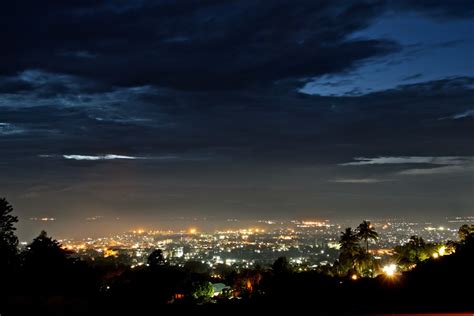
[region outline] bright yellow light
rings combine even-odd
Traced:
[[[390,265],[385,265],[382,270],[385,274],[386,275],[390,277],[394,276],[396,272],[397,268],[398,267],[394,264],[388,264]]]
[[[352,280],[357,280],[358,278],[359,277],[355,274],[354,273],[351,277]]]
[[[439,255],[437,252],[434,252],[432,255],[433,258],[436,259],[440,256]]]
[[[444,256],[446,253],[446,248],[447,247],[443,246],[439,248],[438,253],[440,256]]]
[[[196,228],[191,228],[190,230],[189,228],[189,233],[192,234],[196,234],[197,230]]]
[[[104,249],[104,258],[111,257],[117,257],[118,255],[118,251],[116,250],[108,249]]]

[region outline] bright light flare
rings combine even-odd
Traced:
[[[388,264],[390,265],[385,265],[382,270],[385,274],[385,275],[390,277],[394,276],[397,270],[397,268],[396,264]]]
[[[440,256],[444,256],[446,253],[446,248],[447,247],[443,246],[439,248],[438,253]]]
[[[196,234],[197,233],[197,229],[195,228],[191,228],[190,230],[189,228],[189,233],[192,234]]]
[[[355,274],[354,273],[351,277],[352,280],[357,280],[358,278],[359,277]]]

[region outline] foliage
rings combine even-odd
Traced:
[[[14,225],[18,222],[18,217],[11,215],[13,209],[12,205],[4,198],[0,198],[0,263],[0,267],[3,272],[3,268],[10,267],[16,263],[17,255],[18,239],[15,234],[16,229]]]
[[[61,244],[56,240],[48,236],[46,232],[42,231],[26,248],[21,254],[21,275],[18,283],[23,285],[20,291],[33,295],[39,291],[44,295],[87,295],[91,295],[98,292],[100,281],[92,268],[84,263],[72,258],[72,253],[62,248]],[[29,284],[25,287],[24,284]]]
[[[274,263],[273,262],[272,269],[275,274],[278,274],[289,273],[293,271],[293,269],[287,258],[283,256],[284,257],[279,257]]]
[[[155,250],[151,252],[147,259],[147,262],[150,267],[155,267],[163,265],[166,263],[163,255],[163,251],[160,249],[155,249]]]
[[[237,276],[237,272],[236,269],[230,266],[223,263],[222,263],[215,265],[213,273],[214,277],[216,277],[223,281],[224,283],[228,284],[232,284]]]
[[[360,239],[365,241],[366,245],[366,251],[368,254],[369,250],[369,240],[377,240],[378,238],[378,234],[375,230],[373,226],[370,222],[364,220],[357,228],[357,235]]]
[[[209,299],[213,296],[214,292],[214,291],[213,287],[211,283],[207,281],[203,281],[205,282],[196,282],[193,284],[192,297],[197,300],[201,301],[205,301]]]
[[[341,234],[339,243],[340,247],[340,253],[339,258],[334,265],[333,268],[335,274],[340,276],[344,276],[348,275],[350,271],[354,271],[356,267],[355,256],[360,252],[360,248],[359,243],[360,240],[355,231],[352,230],[352,228],[348,227]]]
[[[353,228],[347,227],[344,232],[341,232],[340,240],[339,242],[341,253],[343,253],[347,255],[354,256],[358,253],[360,249],[359,244],[360,239],[356,232],[351,229]]]
[[[184,270],[191,273],[202,274],[208,274],[210,271],[210,267],[200,261],[192,260],[188,261],[187,261],[184,266]]]
[[[426,243],[422,237],[416,236],[411,236],[409,241],[405,244],[394,248],[394,255],[397,260],[399,264],[402,268],[407,269],[412,266],[426,260],[431,257],[434,252],[436,251],[437,245],[430,243]]]
[[[460,227],[458,234],[461,241],[462,242],[469,238],[473,237],[474,235],[474,225],[469,225],[465,224]]]
[[[374,262],[375,260],[373,256],[362,249],[360,249],[360,251],[354,256],[354,260],[357,274],[364,277],[371,277],[373,276],[373,272]]]
[[[52,269],[65,264],[69,261],[68,260],[69,252],[62,248],[60,243],[56,240],[49,237],[45,231],[41,231],[38,237],[35,238],[26,248],[22,255],[24,264],[26,266],[34,266],[37,268],[43,268]]]
[[[368,252],[368,240],[370,239],[374,240],[378,239],[378,235],[373,228],[370,222],[364,221],[358,226],[356,232],[349,227],[344,230],[341,234],[339,242],[340,248],[340,253],[339,258],[333,268],[335,275],[344,276],[355,274],[362,276],[370,277],[374,275],[375,266],[374,268],[375,261],[374,257]],[[365,250],[360,247],[360,241],[362,240],[366,241],[366,248]]]

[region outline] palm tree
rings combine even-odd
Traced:
[[[352,270],[356,270],[356,263],[355,258],[360,251],[359,241],[360,241],[355,231],[353,231],[350,227],[345,229],[345,231],[341,233],[339,244],[340,246],[340,253],[338,263],[341,270],[342,274],[346,274]]]
[[[359,248],[359,250],[357,254],[355,254],[354,259],[354,266],[358,272],[359,275],[364,276],[370,276],[374,273],[372,273],[373,261],[373,257],[361,248]]]
[[[348,254],[352,256],[356,255],[358,252],[359,246],[359,242],[360,240],[355,231],[351,230],[353,229],[349,227],[347,228],[346,228],[344,232],[341,232],[340,240],[339,242],[340,248],[342,253]]]
[[[364,220],[357,228],[357,235],[360,239],[365,241],[367,255],[369,252],[369,240],[377,240],[378,238],[378,234],[374,229],[372,224],[368,221]]]

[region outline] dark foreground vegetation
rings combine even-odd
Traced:
[[[398,264],[406,267],[404,272],[393,275],[377,274],[376,264],[370,256],[368,239],[376,239],[377,235],[368,222],[363,222],[356,231],[346,230],[341,236],[341,256],[331,268],[296,273],[284,257],[280,258],[270,267],[257,267],[253,269],[235,270],[223,265],[213,272],[198,262],[189,262],[183,267],[168,265],[160,250],[153,251],[148,258],[148,265],[133,269],[110,260],[88,262],[75,258],[74,254],[63,249],[59,243],[43,232],[22,251],[18,251],[18,240],[15,234],[16,217],[12,215],[13,207],[4,199],[0,199],[0,315],[107,315],[111,314],[148,315],[178,315],[182,313],[229,314],[266,314],[283,310],[314,315],[335,315],[392,313],[465,312],[474,311],[473,287],[474,281],[474,227],[465,225],[460,230],[460,240],[448,243],[452,253],[435,259],[424,258],[423,251],[430,247],[414,235],[408,244],[396,250]],[[216,295],[212,284],[224,284],[229,285]]]

